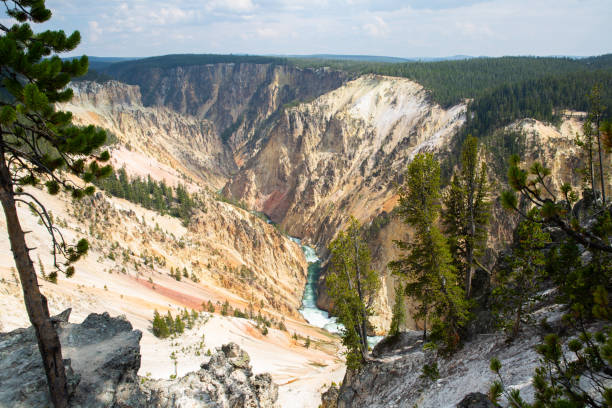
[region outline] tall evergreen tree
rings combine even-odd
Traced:
[[[165,338],[169,336],[169,331],[164,318],[159,314],[157,310],[154,311],[154,316],[152,324],[152,328],[153,334],[157,337],[161,338]]]
[[[359,221],[351,217],[348,229],[340,232],[330,245],[331,259],[331,272],[325,280],[334,306],[334,312],[338,316],[338,320],[344,327],[342,334],[343,343],[347,348],[347,367],[354,369],[360,367],[363,362],[368,360],[369,356],[367,340],[367,333],[368,317],[372,313],[371,306],[380,283],[378,277],[370,264],[370,254],[368,246],[361,236]]]
[[[43,203],[25,189],[26,185],[44,185],[52,195],[63,189],[77,198],[93,193],[95,187],[67,180],[64,172],[70,172],[89,182],[110,172],[110,167],[98,164],[109,159],[109,152],[93,155],[105,143],[106,133],[93,127],[79,128],[72,125],[71,113],[56,111],[55,103],[69,101],[74,93],[66,86],[72,77],[83,75],[87,71],[88,61],[86,57],[63,61],[57,54],[73,50],[81,42],[78,31],[68,36],[62,31],[33,32],[30,23],[44,23],[50,19],[51,11],[45,7],[45,0],[1,0],[12,26],[8,27],[4,19],[0,26],[0,201],[4,210],[11,248],[22,286],[26,308],[37,336],[53,404],[57,407],[65,407],[69,404],[65,372],[59,339],[50,319],[46,299],[40,292],[36,275],[16,208],[16,203],[23,203],[36,213],[51,236],[55,267],[70,276],[74,273],[73,263],[88,250],[88,242],[82,239],[75,245],[69,245],[55,226]]]
[[[471,293],[471,284],[476,265],[481,263],[477,260],[486,243],[490,204],[487,199],[488,187],[487,166],[483,161],[479,166],[479,157],[478,140],[474,137],[468,136],[463,146],[461,157],[461,169],[454,174],[449,191],[444,199],[445,209],[442,218],[446,233],[450,238],[451,248],[458,269],[464,280],[464,288],[468,298]]]
[[[395,292],[395,301],[394,305],[392,309],[392,317],[388,336],[393,337],[399,335],[400,331],[400,326],[404,323],[405,319],[404,298],[405,288],[401,281],[400,284],[396,287]]]
[[[505,259],[505,267],[501,268],[497,276],[498,285],[493,292],[496,297],[502,319],[502,324],[510,333],[510,338],[514,339],[518,335],[523,317],[530,312],[528,308],[529,302],[535,300],[544,274],[544,268],[546,261],[546,256],[543,250],[550,241],[550,235],[543,231],[540,223],[541,219],[538,215],[538,210],[534,209],[529,213],[530,219],[522,220],[516,230],[516,236],[515,243],[510,254]]]
[[[406,173],[404,185],[400,187],[398,213],[405,223],[414,228],[414,235],[410,241],[395,241],[399,248],[408,252],[406,256],[390,263],[391,271],[407,278],[406,293],[420,303],[413,318],[423,320],[423,338],[427,339],[427,326],[432,325],[435,340],[441,340],[449,350],[454,349],[460,340],[460,329],[466,323],[468,316],[468,306],[463,290],[459,284],[446,239],[437,227],[440,209],[440,166],[431,154],[418,154],[409,165]]]
[[[604,154],[602,146],[601,127],[602,112],[606,109],[601,102],[601,91],[599,85],[595,85],[591,91],[589,98],[590,105],[589,108],[589,120],[594,127],[593,131],[595,134],[598,146],[599,172],[602,203],[602,207],[605,207],[606,198],[605,183],[605,170],[603,162],[603,158]]]

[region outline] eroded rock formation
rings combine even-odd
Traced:
[[[232,342],[216,350],[212,356],[204,358],[201,369],[174,380],[154,380],[138,377],[137,372],[140,366],[140,331],[132,329],[131,324],[122,317],[112,318],[107,313],[90,315],[80,324],[69,324],[67,311],[55,319],[68,371],[71,407],[104,408],[146,408],[204,407],[235,408],[271,408],[277,406],[278,386],[273,383],[270,374],[253,375],[249,362],[249,355]],[[0,334],[0,406],[20,408],[34,408],[51,406],[44,372],[33,327]]]

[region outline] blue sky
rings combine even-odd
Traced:
[[[432,57],[462,54],[495,56],[506,55],[596,55],[612,52],[612,0],[406,0],[164,0],[46,0],[53,13],[52,21],[44,26],[80,31],[84,40],[76,53],[100,56],[147,56],[178,53],[312,54],[317,53],[381,55],[403,57]]]

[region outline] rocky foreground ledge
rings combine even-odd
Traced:
[[[58,329],[67,371],[72,407],[103,408],[180,408],[198,407],[233,408],[260,408],[277,407],[278,387],[269,374],[253,375],[248,354],[233,342],[218,348],[212,356],[204,357],[201,369],[174,380],[151,380],[137,376],[141,361],[140,348],[141,331],[133,330],[130,323],[122,317],[112,318],[107,313],[90,315],[80,324],[68,323],[70,309],[53,318]],[[33,327],[0,334],[0,407],[33,408],[51,406],[44,372]]]

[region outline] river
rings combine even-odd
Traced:
[[[332,333],[339,334],[343,326],[337,322],[336,317],[330,316],[328,312],[317,307],[316,302],[317,296],[316,289],[320,274],[320,261],[314,249],[306,245],[302,244],[300,239],[290,237],[290,239],[300,245],[305,255],[308,265],[307,281],[302,300],[302,305],[299,311],[308,323],[316,327],[322,328]],[[368,343],[372,348],[384,337],[382,336],[368,336]]]

